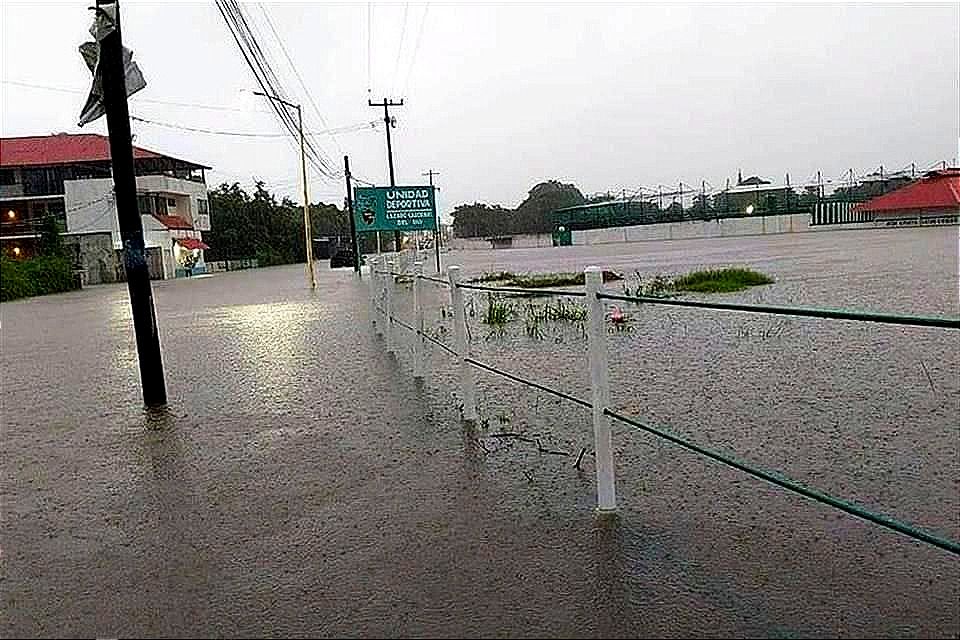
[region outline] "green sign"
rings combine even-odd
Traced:
[[[354,194],[354,213],[357,232],[431,230],[435,229],[436,211],[433,186],[399,186],[397,187],[356,187]]]

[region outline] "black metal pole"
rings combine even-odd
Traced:
[[[116,203],[126,276],[132,311],[144,403],[149,407],[163,406],[167,402],[160,344],[144,242],[142,223],[138,209],[133,154],[123,61],[119,3],[117,3],[115,30],[100,41],[100,62]],[[113,3],[97,0],[97,7]]]
[[[347,211],[349,218],[352,243],[352,247],[354,254],[354,271],[359,274],[361,273],[360,266],[360,254],[353,209],[352,192],[351,175],[349,167],[349,157],[344,155],[345,178],[346,184]]]

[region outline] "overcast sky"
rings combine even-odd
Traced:
[[[398,184],[423,184],[422,171],[439,170],[440,206],[445,213],[458,203],[480,201],[516,206],[535,182],[553,178],[576,183],[585,193],[678,183],[720,186],[740,170],[782,181],[786,172],[798,184],[822,169],[826,177],[883,166],[890,172],[916,161],[919,166],[957,157],[960,14],[956,3],[936,5],[548,5],[412,4],[310,4],[264,3],[243,5],[292,98],[303,101],[308,129],[325,129],[296,80],[263,15],[268,13],[329,127],[344,127],[382,117],[382,111],[367,107],[367,98],[404,97],[393,133]],[[282,130],[262,100],[249,92],[257,88],[214,3],[164,4],[127,1],[122,14],[125,45],[133,49],[149,86],[131,99],[131,113],[153,120],[193,127],[277,134]],[[90,77],[76,49],[88,36],[90,2],[2,4],[2,94],[0,126],[3,136],[75,132],[83,94],[22,87],[19,82],[86,91]],[[299,157],[283,138],[246,139],[199,134],[134,122],[137,145],[213,166],[207,182],[264,180],[299,201]],[[336,163],[348,152],[356,174],[380,184],[387,184],[383,125],[375,129],[316,139]],[[343,185],[313,175],[310,200],[342,202]],[[155,103],[151,99],[231,108],[218,110]],[[82,129],[106,133],[103,120]],[[373,15],[368,58],[368,13]]]

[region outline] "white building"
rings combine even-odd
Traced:
[[[91,283],[122,279],[122,245],[111,176],[108,138],[95,134],[60,134],[52,136],[1,139],[0,147],[0,249],[13,258],[27,257],[36,251],[41,226],[46,218],[53,217],[60,222],[67,244],[75,248],[78,265]],[[204,172],[208,167],[134,146],[134,158],[139,208],[151,277],[167,279],[205,270],[202,232],[210,229],[210,213]]]

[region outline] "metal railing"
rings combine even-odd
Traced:
[[[649,425],[637,418],[621,414],[611,407],[608,377],[604,299],[639,304],[657,304],[717,310],[870,322],[933,328],[960,329],[960,318],[902,315],[819,308],[710,302],[643,296],[618,295],[602,291],[602,271],[598,266],[585,269],[585,291],[572,291],[495,287],[463,282],[459,266],[449,266],[447,280],[422,275],[422,263],[416,262],[412,273],[398,272],[392,260],[378,270],[372,262],[370,282],[372,319],[377,333],[385,336],[389,353],[397,354],[397,340],[393,326],[404,327],[420,339],[414,339],[414,377],[424,377],[424,345],[429,341],[456,358],[459,364],[459,383],[464,421],[477,421],[475,370],[481,370],[547,393],[591,410],[596,464],[597,508],[599,512],[615,512],[617,507],[611,427],[614,420],[807,498],[959,556],[960,543],[829,494],[749,462],[715,451],[661,428]],[[472,355],[468,338],[467,315],[462,290],[578,297],[585,298],[588,312],[587,332],[591,395],[588,401],[477,360]],[[448,287],[453,315],[454,345],[450,347],[427,333],[424,328],[422,283],[428,281]],[[402,321],[393,313],[397,277],[413,278],[414,326]]]

